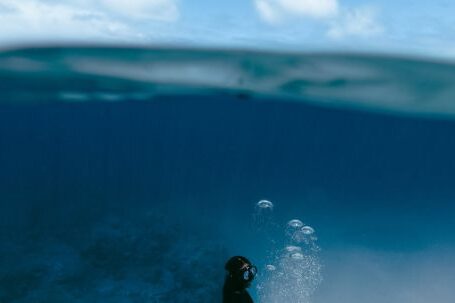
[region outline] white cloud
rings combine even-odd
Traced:
[[[337,14],[338,10],[338,4],[337,0],[254,0],[258,13],[264,21],[271,23],[275,23],[290,17],[307,17],[319,19],[328,18]]]
[[[174,0],[101,0],[101,1],[105,8],[129,18],[145,20],[174,21],[178,19],[179,15],[177,4]]]
[[[108,39],[115,36],[124,35],[134,35],[126,25],[108,18],[104,15],[100,13],[59,4],[50,4],[37,1],[28,1],[9,2],[10,6],[14,7],[13,11],[9,13],[0,15],[0,23],[2,24],[0,32],[0,39],[8,41],[26,40],[27,41],[63,39],[64,40],[75,39],[79,40],[86,39]]]
[[[330,28],[327,33],[330,38],[339,39],[349,36],[368,37],[382,33],[384,29],[381,24],[377,20],[377,13],[375,9],[370,7],[362,7],[342,12],[337,18],[331,21]]]
[[[0,0],[0,14],[4,14],[13,13],[15,12],[15,8],[14,7],[11,3],[4,1]]]
[[[306,16],[321,18],[329,17],[336,13],[338,9],[338,5],[337,0],[279,0],[277,1],[285,11],[299,15]]]
[[[269,23],[276,23],[281,20],[280,19],[279,13],[277,12],[277,8],[270,2],[266,0],[256,0],[255,3],[257,9],[260,15],[263,19]]]
[[[174,0],[137,0],[133,1],[113,0],[75,0],[62,2],[51,0],[23,0],[19,1],[7,0],[0,0],[0,41],[13,42],[24,42],[74,41],[110,41],[139,42],[144,41],[145,36],[142,27],[133,26],[135,21],[170,22],[178,19],[178,9]]]
[[[358,7],[347,9],[342,8],[337,0],[254,0],[257,11],[260,17],[266,22],[273,25],[283,24],[287,21],[293,21],[298,18],[302,19],[309,18],[319,21],[321,26],[325,27],[328,26],[327,37],[334,39],[340,39],[353,36],[360,37],[368,37],[382,33],[384,29],[377,20],[377,11],[371,7]]]

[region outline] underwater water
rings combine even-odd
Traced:
[[[455,64],[424,59],[352,54],[284,54],[210,50],[108,48],[69,47],[8,50],[0,51],[0,302],[221,302],[225,260],[234,255],[244,255],[256,264],[260,272],[249,290],[256,302],[326,303],[331,302],[453,302],[455,295],[455,236]]]

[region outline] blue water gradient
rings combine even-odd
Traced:
[[[299,302],[453,302],[455,292],[451,284],[455,277],[454,199],[455,159],[455,123],[449,115],[414,114],[384,111],[384,107],[328,106],[317,101],[294,102],[296,98],[251,91],[201,86],[195,90],[179,89],[175,83],[156,94],[153,83],[129,80],[127,87],[119,85],[125,80],[99,75],[95,79],[66,70],[60,80],[50,71],[55,82],[49,82],[49,70],[23,71],[20,65],[6,65],[4,57],[0,66],[0,104],[0,302],[221,302],[221,289],[224,277],[223,265],[229,256],[239,254],[246,256],[258,265],[260,273],[251,290],[257,302],[275,303],[256,290],[267,278],[265,267],[270,261],[270,253],[281,249],[287,244],[286,225],[290,219],[299,219],[316,230],[322,279],[314,293]],[[258,217],[256,203],[262,199],[272,200],[274,207],[270,217]],[[67,86],[78,87],[79,100],[68,102]],[[408,88],[424,100],[425,94],[421,81]],[[42,60],[51,67],[59,57],[54,49]],[[97,98],[107,91],[118,95],[109,100]],[[431,96],[442,95],[442,88],[431,86]],[[151,93],[134,99],[134,90]],[[450,98],[440,108],[452,108]],[[451,66],[441,64],[441,70],[451,70]],[[80,50],[65,50],[76,56]]]

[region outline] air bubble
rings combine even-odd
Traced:
[[[300,252],[302,250],[301,247],[297,246],[294,246],[290,245],[292,246],[287,246],[286,249],[286,251],[291,252]]]
[[[302,260],[304,259],[304,255],[302,253],[298,252],[291,254],[291,258],[295,260]]]
[[[297,219],[293,219],[288,222],[288,226],[289,226],[293,228],[301,228],[303,225],[302,221],[301,221]]]
[[[301,232],[306,235],[311,235],[316,231],[310,226],[305,226],[301,228]]]
[[[273,203],[267,200],[262,200],[258,202],[257,205],[260,209],[273,209]]]
[[[266,265],[267,270],[270,271],[275,271],[276,269],[277,268],[273,265],[268,264],[270,265]]]

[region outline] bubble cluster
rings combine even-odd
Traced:
[[[253,221],[259,236],[268,241],[269,249],[264,269],[264,274],[258,277],[257,289],[257,293],[261,302],[266,303],[293,302],[291,303],[309,303],[313,294],[318,287],[322,280],[322,267],[319,255],[320,249],[316,243],[317,239],[314,228],[304,223],[301,219],[293,218],[283,224],[277,223],[274,216],[274,204],[268,200],[261,200],[255,204],[255,212],[253,216]],[[278,233],[284,236],[285,241],[277,237]]]
[[[307,226],[304,226],[299,229],[292,232],[287,232],[288,235],[293,243],[300,245],[303,243],[304,244],[312,247],[315,245],[313,245],[317,238],[314,234],[315,234],[315,230],[310,226],[306,225]]]
[[[292,253],[287,252],[279,256],[276,261],[277,265],[273,271],[268,271],[268,273],[263,279],[258,286],[258,292],[261,302],[266,303],[292,302],[295,303],[309,303],[312,295],[322,281],[322,276],[321,271],[322,267],[318,256],[314,253],[306,253],[297,251]]]
[[[261,302],[266,303],[293,302],[294,303],[309,303],[312,295],[322,281],[322,266],[318,255],[320,250],[316,243],[315,231],[311,226],[303,224],[301,220],[297,219],[293,219],[287,222],[284,232],[286,239],[285,245],[280,247],[276,247],[276,252],[272,254],[274,259],[266,267],[267,273],[258,284],[258,293]]]

